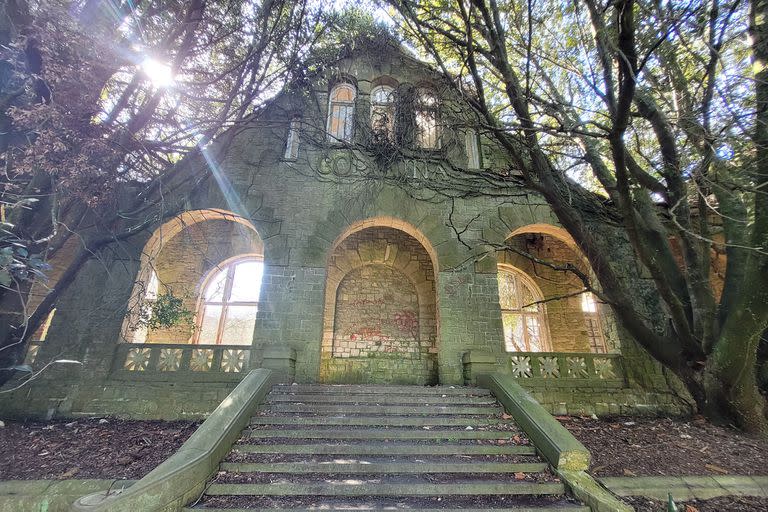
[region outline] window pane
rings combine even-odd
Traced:
[[[504,313],[502,316],[506,349],[508,351],[526,351],[526,349],[523,337],[523,329],[524,323],[522,315],[514,313]]]
[[[332,104],[331,107],[328,131],[331,141],[351,141],[353,117],[353,106],[342,104]]]
[[[502,309],[507,310],[517,309],[519,306],[517,298],[516,285],[515,277],[510,273],[502,271],[498,273],[499,293],[500,304]]]
[[[437,98],[435,94],[431,90],[427,89],[420,89],[418,92],[418,102],[420,106],[427,107],[433,107],[437,105]]]
[[[151,273],[147,286],[145,295],[146,299],[151,300],[155,300],[158,298],[159,286],[159,281],[157,273],[153,270]]]
[[[436,113],[432,111],[416,111],[417,137],[417,143],[421,148],[434,149],[438,147],[437,124]]]
[[[230,301],[237,302],[257,302],[259,299],[263,270],[263,262],[254,260],[237,263],[235,266]]]
[[[257,306],[229,306],[221,340],[221,344],[246,345],[251,345],[254,331],[257,310]]]
[[[204,294],[204,300],[207,302],[219,302],[223,301],[223,296],[226,280],[227,269],[225,268],[219,270],[215,276],[210,280],[206,287]]]
[[[200,331],[198,339],[198,343],[203,344],[215,344],[219,321],[222,311],[222,306],[216,305],[205,305],[203,309],[203,317],[200,327]]]
[[[391,87],[385,86],[380,86],[373,89],[371,95],[371,104],[385,104],[394,102],[394,91]]]
[[[392,139],[394,132],[394,107],[381,105],[372,106],[371,119],[371,127],[373,132],[377,134],[385,134],[390,139]]]
[[[525,319],[527,340],[528,344],[528,350],[536,352],[543,351],[543,345],[542,343],[540,326],[538,318],[530,316],[526,316]]]
[[[353,87],[345,84],[346,85],[339,85],[334,88],[331,93],[331,101],[338,102],[353,102],[355,98],[355,91]]]
[[[518,306],[529,312],[537,312],[539,308],[538,304],[532,304],[538,300],[537,296],[526,282],[522,280],[518,281],[520,289],[521,299],[521,304]]]
[[[465,135],[465,143],[468,162],[467,163],[468,169],[478,169],[481,167],[480,162],[480,154],[477,133],[473,130],[468,130]]]
[[[299,141],[299,129],[300,121],[296,119],[291,121],[287,138],[284,158],[289,159],[295,159],[298,157]]]

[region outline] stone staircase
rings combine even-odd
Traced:
[[[222,464],[199,502],[185,510],[227,511],[266,510],[392,510],[396,509],[486,511],[586,512],[590,510],[568,497],[563,483],[549,471],[526,438],[487,390],[455,387],[382,386],[349,385],[277,385],[268,396],[267,402]]]

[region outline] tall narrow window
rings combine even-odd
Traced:
[[[33,341],[39,341],[41,342],[46,340],[51,325],[57,308],[53,308],[47,315],[45,320],[40,325],[36,331],[30,339]]]
[[[468,129],[465,134],[465,142],[468,161],[467,166],[470,169],[481,169],[481,159],[478,136],[476,131],[472,129]]]
[[[395,106],[395,92],[393,88],[389,86],[376,86],[371,93],[371,129],[376,139],[394,141]]]
[[[25,365],[31,365],[35,363],[42,342],[46,340],[52,321],[56,312],[56,308],[53,308],[47,315],[45,320],[33,335],[30,340],[25,357],[24,362]]]
[[[593,293],[587,292],[581,295],[581,304],[585,319],[585,323],[587,335],[589,342],[592,353],[606,353],[607,351],[602,331],[599,315],[598,306]]]
[[[328,138],[331,142],[351,142],[353,133],[353,128],[356,92],[355,88],[351,85],[346,83],[342,83],[333,87],[330,94],[327,128]]]
[[[144,283],[145,287],[143,291],[143,297],[140,298],[138,315],[140,320],[133,331],[132,335],[127,337],[132,343],[146,343],[149,331],[148,323],[151,319],[152,315],[153,306],[158,299],[160,282],[157,273],[152,269],[148,278]]]
[[[440,145],[439,120],[439,104],[436,94],[430,89],[422,88],[417,90],[415,105],[415,140],[418,147],[426,149],[438,149]]]
[[[204,287],[198,322],[198,333],[197,342],[203,344],[250,345],[252,341],[258,307],[263,270],[263,262],[255,256],[237,259],[215,269]]]
[[[299,131],[300,127],[300,118],[293,118],[290,123],[288,134],[286,141],[286,145],[284,157],[287,160],[295,160],[298,156],[300,137]]]
[[[537,302],[543,299],[542,295],[534,283],[522,273],[513,268],[499,268],[498,275],[499,295],[502,317],[506,350],[510,352],[520,351],[525,352],[535,352],[546,351],[550,349],[545,322],[545,315],[543,305]]]

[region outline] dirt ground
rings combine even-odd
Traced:
[[[618,417],[598,420],[573,417],[557,417],[592,453],[592,466],[590,472],[595,476],[728,475],[768,475],[768,440],[755,438],[729,428],[712,425],[702,418],[682,419]]]
[[[0,467],[0,480],[25,479],[69,479],[73,478],[134,479],[141,478],[177,450],[195,430],[200,422],[184,421],[143,421],[106,418],[98,419],[56,420],[47,422],[29,421],[23,422],[5,421],[5,426],[0,428],[0,450],[4,459]]]
[[[676,502],[679,512],[765,512],[768,508],[768,498],[744,497],[725,497],[701,501]],[[667,503],[640,497],[632,497],[624,500],[635,508],[636,512],[667,512]]]
[[[0,427],[0,451],[7,456],[0,466],[0,480],[90,478],[139,479],[169,456],[193,433],[199,422],[185,421],[143,421],[106,419],[57,420],[48,422],[28,421],[24,422],[6,421],[4,427]],[[617,417],[597,420],[586,418],[560,417],[561,423],[589,448],[593,455],[592,474],[598,476],[704,475],[711,474],[750,475],[767,474],[768,441],[754,438],[731,429],[712,425],[700,418],[683,420]],[[710,500],[678,503],[679,510],[687,512],[704,512],[727,511],[754,512],[768,510],[768,498],[729,497]],[[640,512],[665,511],[666,503],[637,497],[626,499]]]

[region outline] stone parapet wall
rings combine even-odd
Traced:
[[[134,419],[197,419],[206,417],[236,386],[238,382],[209,382],[201,383],[175,377],[165,381],[137,382],[120,381],[96,382],[85,379],[73,379],[68,382],[47,379],[0,397],[0,409],[4,418],[38,418],[43,419],[88,416],[110,416]]]
[[[660,415],[687,416],[693,412],[689,404],[677,396],[671,393],[650,392],[637,389],[608,389],[601,387],[592,387],[588,386],[575,388],[537,386],[518,381],[533,395],[535,399],[553,415],[587,415],[608,416]]]

